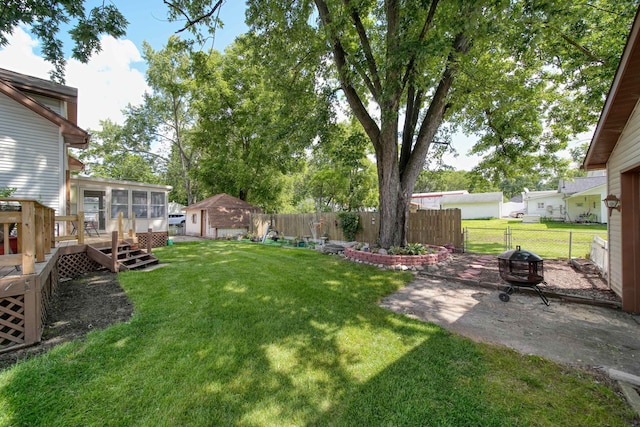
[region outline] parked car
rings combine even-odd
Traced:
[[[186,215],[184,214],[169,214],[168,223],[171,227],[171,225],[176,226],[184,226],[186,219]]]
[[[512,211],[509,215],[510,217],[517,218],[523,218],[526,213],[526,211],[524,210],[515,210],[517,211]]]

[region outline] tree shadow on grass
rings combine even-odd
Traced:
[[[484,379],[487,369],[474,343],[452,336],[438,327],[391,313],[375,305],[380,298],[402,285],[407,276],[355,265],[302,250],[259,247],[246,244],[204,242],[157,252],[167,267],[149,272],[128,272],[118,276],[136,310],[131,322],[87,335],[86,341],[65,345],[0,375],[0,407],[5,414],[0,424],[31,425],[71,424],[82,425],[425,425],[512,425],[518,422],[484,395]]]

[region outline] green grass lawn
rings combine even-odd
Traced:
[[[553,222],[526,224],[520,220],[510,219],[493,219],[489,220],[462,220],[462,226],[466,233],[467,251],[471,252],[493,254],[501,254],[505,249],[505,231],[508,227],[511,231],[511,249],[519,245],[524,249],[531,251],[545,258],[563,258],[588,257],[594,234],[607,241],[607,226],[602,224],[577,224],[558,222]]]
[[[404,285],[412,276],[407,273],[384,271],[303,249],[281,248],[238,242],[206,241],[172,245],[155,252],[167,266],[153,271],[121,273],[118,279],[136,307],[131,321],[89,334],[85,341],[66,344],[0,372],[0,426],[233,426],[374,426],[387,425],[426,426],[525,426],[628,425],[633,414],[618,396],[588,374],[557,365],[537,357],[522,356],[507,349],[476,344],[437,327],[389,312],[375,305],[379,299]]]

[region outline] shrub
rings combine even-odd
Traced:
[[[420,243],[410,243],[405,247],[401,247],[395,246],[388,249],[387,253],[391,255],[421,255],[431,253],[431,249],[427,247]]]
[[[357,212],[348,212],[344,211],[342,212],[338,212],[337,216],[339,220],[338,226],[342,229],[344,236],[347,241],[353,241],[358,231],[362,229],[359,219],[359,216]]]

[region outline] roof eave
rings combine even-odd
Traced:
[[[88,132],[85,131],[70,121],[44,106],[24,93],[17,89],[7,81],[0,80],[0,92],[44,118],[48,120],[61,128],[61,132],[66,143],[75,148],[85,149],[88,145],[90,136]]]

